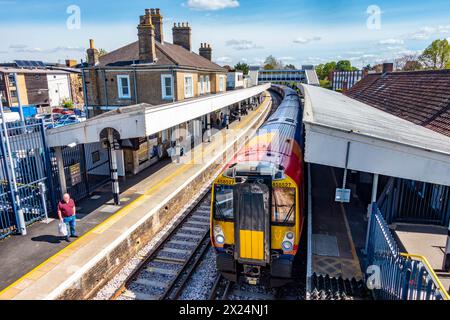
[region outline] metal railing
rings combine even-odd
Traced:
[[[29,122],[24,123],[19,121],[5,124],[6,130],[1,126],[0,133],[0,239],[22,230],[26,226],[47,217],[47,208],[53,204],[46,199],[52,200],[52,186],[48,178],[51,171],[48,149],[45,142],[43,123]]]
[[[375,274],[374,293],[376,299],[385,300],[450,300],[449,296],[439,279],[425,258],[415,255],[401,254],[397,244],[377,204],[375,202],[372,206],[372,213],[370,218],[366,252],[367,256],[366,267],[375,272],[367,276],[368,281],[372,281]]]
[[[388,224],[399,222],[410,223],[429,224],[448,227],[450,220],[450,188],[445,186],[435,185],[408,180],[391,178],[383,192],[378,203],[381,210]]]

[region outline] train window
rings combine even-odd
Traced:
[[[215,218],[219,220],[234,220],[234,207],[233,186],[223,186],[219,185],[215,187]]]
[[[273,188],[272,209],[272,222],[276,224],[295,224],[296,204],[296,190],[292,188]]]

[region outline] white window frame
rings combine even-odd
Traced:
[[[184,94],[185,98],[190,98],[194,97],[194,78],[192,74],[188,75],[185,75],[184,78]],[[191,92],[188,92],[187,90],[186,81],[189,77],[191,80]]]
[[[169,74],[162,74],[161,77],[162,98],[164,100],[172,100],[174,96],[174,83],[173,76]],[[166,87],[166,83],[165,82],[168,77],[171,81],[171,95],[167,95]]]
[[[206,77],[205,75],[206,89],[205,91],[207,91],[205,92],[209,94],[211,92],[210,77],[208,74]]]
[[[220,92],[224,92],[225,90],[226,83],[227,81],[227,77],[225,76],[221,76],[219,80],[219,88]]]
[[[199,76],[199,78],[198,87],[200,88],[199,93],[201,95],[205,93],[204,82],[204,76]]]
[[[131,89],[130,76],[128,75],[117,75],[117,81],[118,93],[118,97],[121,99],[131,99]],[[128,87],[128,95],[124,95],[123,93],[123,89],[122,82],[123,79],[127,79]]]

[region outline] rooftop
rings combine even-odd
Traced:
[[[450,70],[433,70],[431,71],[397,72],[370,74],[345,93],[347,96],[418,125],[432,130],[450,137]]]
[[[305,93],[305,109],[304,120],[306,127],[306,158],[308,162],[316,163],[344,168],[346,161],[347,143],[351,141],[351,150],[349,156],[348,168],[354,170],[444,185],[450,185],[450,138],[422,126],[418,125],[372,106],[336,92],[318,87],[307,85],[303,85]]]
[[[218,65],[193,52],[187,50],[183,47],[166,42],[162,44],[156,40],[156,50],[157,62],[151,65],[156,67],[167,66],[176,66],[225,72],[225,69]],[[99,67],[116,66],[128,66],[132,65],[139,60],[139,42],[136,41],[101,57]]]

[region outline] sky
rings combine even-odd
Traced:
[[[348,59],[357,67],[391,61],[403,55],[420,53],[435,39],[450,38],[450,0],[370,0],[271,0],[135,0],[121,1],[89,0],[0,0],[0,10],[2,17],[0,24],[0,62],[10,62],[14,60],[41,60],[47,62],[62,62],[66,59],[84,59],[90,37],[94,39],[96,47],[110,51],[137,40],[137,23],[146,8],[160,8],[165,21],[165,39],[172,42],[171,29],[174,22],[189,22],[192,27],[194,52],[205,42],[210,43],[213,48],[214,61],[222,65],[243,62],[253,65],[259,65],[271,54],[286,63],[298,66]]]

